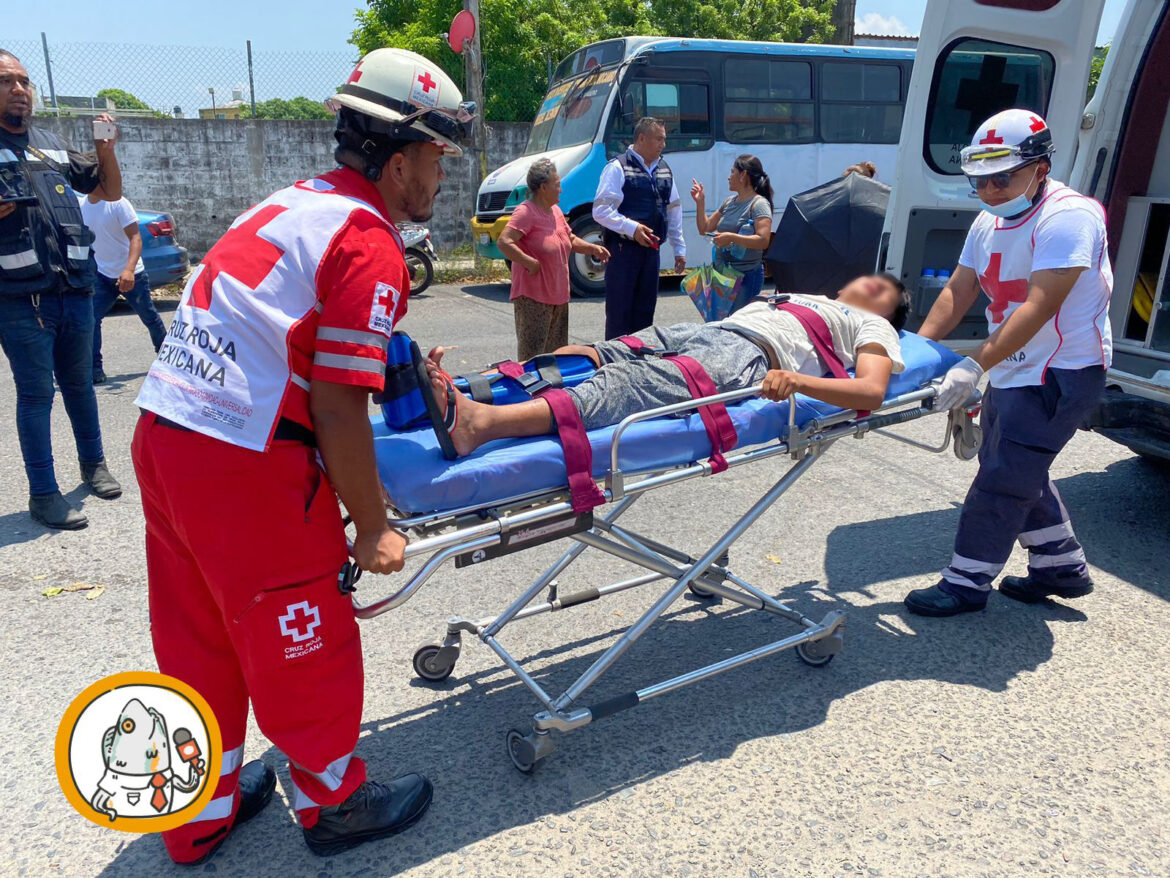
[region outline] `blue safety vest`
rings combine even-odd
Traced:
[[[673,173],[665,160],[660,159],[651,175],[628,150],[616,158],[624,173],[622,202],[619,208],[620,213],[630,219],[649,226],[662,241],[667,233],[667,211],[673,186]]]

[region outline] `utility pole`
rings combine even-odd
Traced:
[[[856,12],[856,0],[837,0],[833,9],[831,22],[835,28],[834,43],[842,45],[852,45],[854,41],[854,27]]]
[[[486,148],[486,130],[484,121],[483,66],[481,43],[482,23],[480,19],[480,0],[465,0],[465,7],[475,19],[475,29],[472,39],[464,41],[465,68],[468,99],[476,103],[476,117],[473,124],[473,149],[476,153],[476,164],[478,171],[474,176],[474,185],[476,189],[487,173]]]
[[[50,97],[56,115],[60,117],[60,108],[56,96],[51,65],[49,50],[47,42],[47,37],[45,32],[41,32],[43,52],[47,76],[49,85]]]

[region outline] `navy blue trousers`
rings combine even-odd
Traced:
[[[1074,370],[1048,369],[1044,385],[1004,389],[990,388],[984,399],[982,413],[983,444],[979,453],[979,470],[968,493],[962,511],[951,564],[941,573],[944,580],[957,586],[987,591],[1005,564],[1017,539],[1029,552],[1029,574],[1043,583],[1059,576],[1086,574],[1084,551],[1075,536],[1068,513],[1049,474],[1052,462],[1074,435],[1084,415],[1098,401],[1105,384],[1105,370],[1100,366]]]
[[[653,324],[659,284],[660,251],[642,246],[628,239],[609,237],[606,246],[612,253],[605,272],[606,306],[605,338],[610,339],[637,332]]]

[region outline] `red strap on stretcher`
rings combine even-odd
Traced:
[[[723,472],[728,466],[722,452],[733,450],[738,441],[737,432],[724,404],[712,403],[699,406],[698,411],[712,447],[712,453],[709,460],[713,473]],[[691,357],[675,354],[667,354],[662,357],[674,364],[682,373],[693,399],[697,399],[717,395],[718,390],[702,365]],[[636,336],[622,336],[617,339],[635,352],[654,351]]]
[[[548,387],[538,391],[533,395],[549,404],[563,449],[570,493],[571,506],[575,513],[585,512],[605,503],[605,496],[592,477],[592,449],[579,413],[569,394],[562,389]],[[509,378],[518,379],[524,372],[523,366],[513,361],[506,361],[495,366],[499,372]]]
[[[800,322],[814,348],[834,378],[846,379],[850,377],[842,361],[833,346],[831,333],[827,323],[822,316],[813,309],[787,301],[776,301],[773,306],[778,310],[791,314]],[[870,411],[858,411],[858,417],[867,417]]]

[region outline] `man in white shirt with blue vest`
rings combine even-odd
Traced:
[[[951,562],[934,587],[912,591],[904,600],[910,612],[945,617],[982,608],[1017,539],[1029,552],[1028,575],[1003,577],[999,593],[1023,602],[1083,596],[1093,590],[1086,560],[1057,489],[1049,477],[1050,466],[1102,392],[1113,352],[1107,311],[1113,283],[1103,209],[1099,203],[1050,178],[1051,131],[1039,114],[1015,108],[986,119],[962,153],[962,168],[984,204],[969,233],[954,274],[919,331],[933,340],[946,338],[974,302],[981,286],[991,301],[987,309],[990,335],[977,351],[952,368],[944,378],[935,407],[952,409],[968,400],[986,370],[990,383],[982,408],[983,443],[979,455],[979,469],[964,504]]]
[[[633,145],[606,165],[602,172],[592,211],[594,219],[605,229],[604,242],[611,255],[605,272],[606,316],[605,338],[610,339],[640,331],[653,323],[658,291],[660,260],[659,248],[664,237],[668,239],[675,255],[674,269],[681,272],[686,264],[680,199],[670,167],[661,157],[666,141],[665,124],[655,117],[644,117],[635,124]]]

